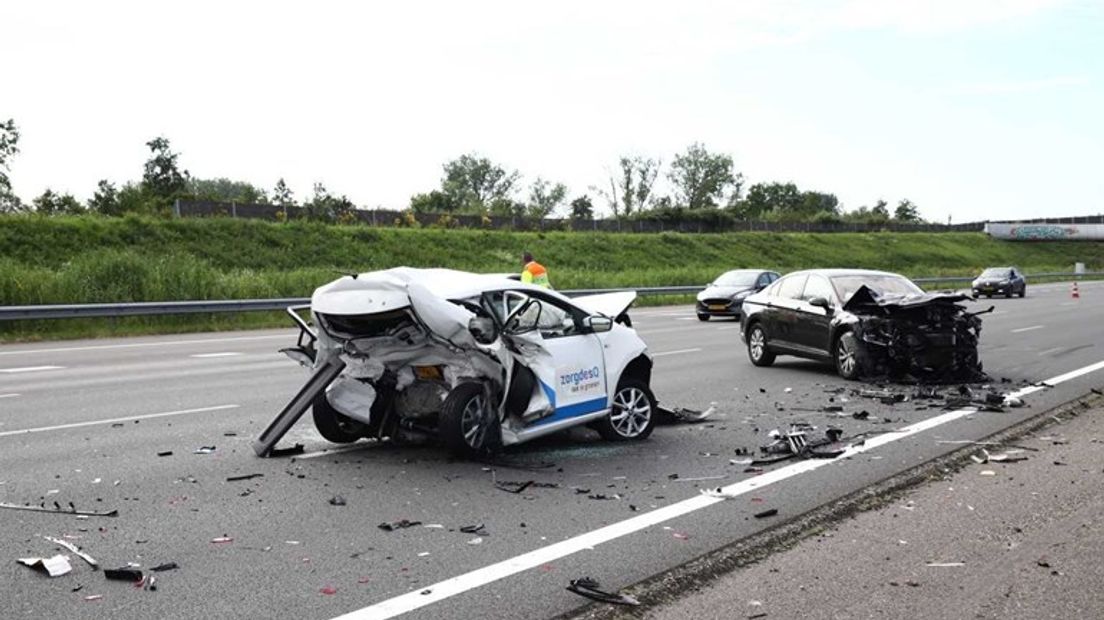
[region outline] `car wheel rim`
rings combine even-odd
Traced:
[[[635,387],[621,389],[615,396],[610,421],[615,431],[622,436],[630,438],[640,435],[647,427],[651,419],[651,402],[643,390]]]
[[[764,350],[765,340],[763,333],[761,329],[756,328],[752,331],[750,339],[750,350],[753,359],[757,360],[761,359]]]
[[[856,362],[854,353],[846,343],[841,340],[838,349],[838,361],[840,370],[843,375],[849,376],[854,372]]]
[[[485,410],[485,400],[482,395],[478,395],[469,400],[463,411],[461,418],[461,431],[468,446],[477,450],[482,448],[486,439],[488,427],[488,417]]]

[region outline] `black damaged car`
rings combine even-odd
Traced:
[[[862,270],[824,269],[795,272],[783,277],[764,290],[745,299],[741,331],[752,364],[769,367],[779,353],[832,362],[843,379],[885,378],[926,382],[971,381],[984,378],[977,350],[981,324],[980,313],[969,313],[961,302],[972,301],[969,296],[957,293],[927,293],[900,274]]]

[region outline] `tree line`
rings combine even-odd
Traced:
[[[802,189],[792,182],[758,182],[745,188],[744,175],[736,170],[732,156],[709,151],[704,144],[695,143],[673,157],[665,169],[661,159],[632,155],[622,156],[607,173],[607,182],[570,197],[567,185],[540,177],[523,186],[521,173],[473,152],[444,163],[439,187],[412,196],[408,208],[413,213],[487,215],[545,218],[563,215],[572,219],[594,219],[597,199],[614,218],[672,222],[756,220],[791,222],[923,223],[916,205],[902,198],[891,211],[885,199],[847,212],[834,194]],[[270,193],[250,183],[223,178],[195,178],[181,164],[168,139],[160,136],[145,143],[149,150],[140,181],[128,181],[119,186],[106,179],[99,181],[92,197],[83,203],[70,194],[47,189],[27,205],[12,192],[9,175],[11,160],[19,151],[20,132],[12,119],[0,124],[0,213],[33,212],[46,215],[93,213],[108,216],[136,214],[167,215],[176,199],[300,206],[303,218],[350,223],[357,207],[344,195],[331,193],[321,181],[314,184],[312,194],[300,203],[281,177]],[[666,194],[656,189],[661,173],[666,180]]]

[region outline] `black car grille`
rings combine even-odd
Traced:
[[[728,298],[714,298],[712,299],[706,299],[701,301],[702,304],[707,306],[714,305],[722,305],[727,306],[731,304],[732,300]]]

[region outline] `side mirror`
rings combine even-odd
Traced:
[[[493,320],[489,317],[480,317],[476,316],[471,318],[469,322],[468,329],[477,343],[485,345],[491,344],[498,338],[498,332]]]
[[[594,333],[599,333],[611,331],[613,324],[613,319],[602,315],[592,315],[584,318],[584,324],[588,330]]]
[[[826,298],[820,297],[813,297],[807,302],[811,305],[816,307],[820,307],[824,309],[829,312],[833,311],[830,302]]]

